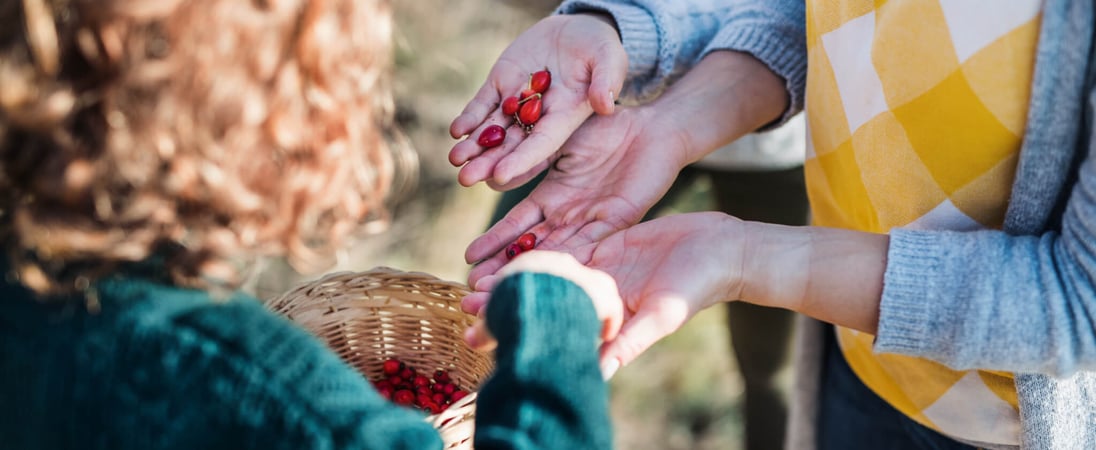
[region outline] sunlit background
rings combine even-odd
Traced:
[[[499,194],[482,185],[466,188],[456,183],[457,169],[448,164],[447,153],[455,142],[447,133],[449,124],[482,83],[493,61],[516,36],[550,11],[557,2],[547,1],[491,0],[469,1],[418,0],[393,2],[396,12],[396,93],[399,124],[421,157],[418,186],[396,211],[390,230],[365,240],[342,254],[337,265],[324,272],[366,270],[377,265],[426,272],[447,280],[464,281],[470,267],[463,260],[464,248],[486,228]],[[730,348],[722,307],[703,312],[676,334],[663,340],[634,363],[622,369],[612,381],[611,398],[617,449],[742,449],[741,399],[742,385]],[[275,260],[266,264],[248,288],[265,299],[322,274],[299,274]],[[700,185],[676,208],[681,211],[709,208],[705,185]]]

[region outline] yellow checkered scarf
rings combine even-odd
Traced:
[[[808,71],[806,105],[809,133],[805,171],[815,224],[883,233],[894,227],[965,230],[1001,227],[1006,208],[1025,124],[1039,26],[1040,0],[979,1],[975,0],[807,0]],[[1011,374],[985,371],[954,371],[925,359],[872,353],[872,336],[839,327],[838,338],[850,366],[873,391],[914,420],[956,438],[985,443],[1018,444],[1019,422],[1016,394]]]

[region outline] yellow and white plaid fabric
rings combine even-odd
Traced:
[[[815,224],[883,233],[894,227],[965,230],[1000,227],[1003,221],[1025,125],[1042,5],[1040,0],[807,0],[808,74],[806,104],[809,134],[805,171]],[[1011,374],[985,371],[954,371],[929,360],[872,352],[873,336],[839,327],[838,338],[850,366],[872,390],[912,419],[953,437],[982,443],[1018,444],[1019,433],[1017,398]]]

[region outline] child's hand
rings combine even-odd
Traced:
[[[601,339],[606,342],[615,339],[620,329],[623,318],[623,304],[615,282],[607,273],[584,266],[570,255],[557,252],[533,250],[522,254],[505,266],[495,275],[482,279],[477,286],[477,292],[470,296],[475,302],[486,303],[489,294],[500,281],[510,274],[521,272],[532,272],[552,274],[572,281],[584,290],[591,299],[599,320],[602,322]],[[471,347],[481,350],[488,350],[494,347],[496,343],[483,320],[483,312],[485,308],[480,307],[479,321],[465,333],[466,340]]]

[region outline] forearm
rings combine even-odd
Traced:
[[[874,334],[878,325],[880,300],[882,293],[888,243],[888,235],[819,227],[792,227],[750,222],[746,232],[748,236],[743,274],[741,298],[748,302],[794,310],[820,320]]]
[[[655,134],[677,134],[684,145],[679,149],[681,166],[694,162],[719,147],[735,140],[777,119],[786,109],[788,95],[782,80],[762,62],[748,54],[730,51],[718,51],[709,54],[695,67],[673,85],[655,101],[643,106],[651,123],[646,129]]]
[[[662,0],[568,0],[561,4],[556,13],[569,14],[597,12],[606,14],[612,17],[628,56],[627,81],[621,96],[630,100],[645,101],[658,94],[665,86],[690,69],[700,58],[702,53],[720,28],[721,22],[729,13],[729,4],[719,0],[666,1]]]

